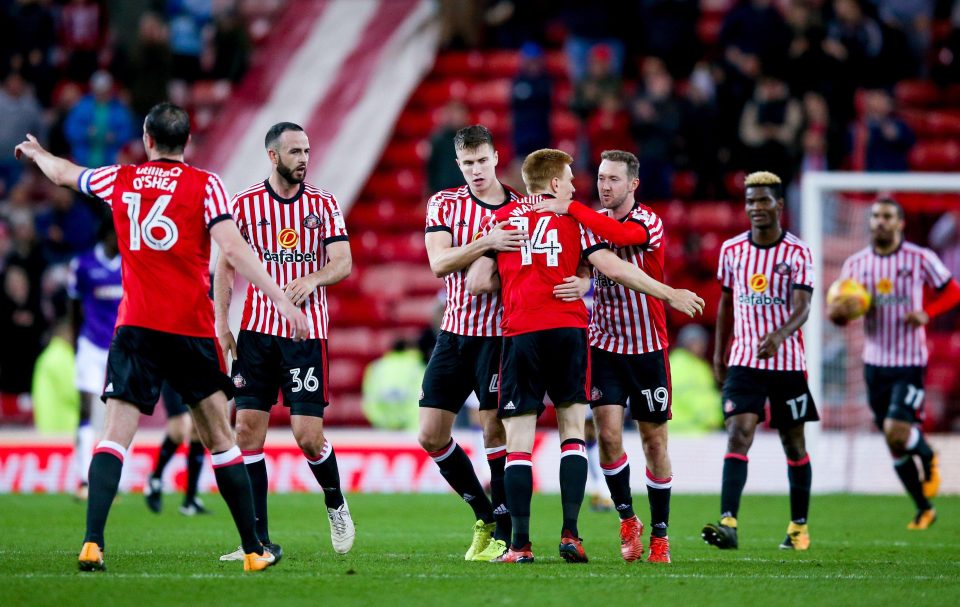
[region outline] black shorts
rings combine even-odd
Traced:
[[[765,403],[769,398],[771,415],[770,426],[776,429],[787,429],[806,422],[819,421],[819,416],[804,371],[780,371],[762,370],[739,366],[733,366],[728,369],[722,392],[724,419],[743,413],[756,413],[762,423],[766,418],[764,408]]]
[[[616,405],[629,406],[633,419],[643,422],[663,423],[672,418],[671,408],[672,392],[669,364],[666,350],[632,355],[612,353],[596,347],[591,347],[591,407],[606,405]]]
[[[221,352],[215,338],[192,337],[132,326],[120,326],[115,333],[108,354],[106,386],[100,399],[116,398],[132,403],[145,415],[152,415],[164,380],[187,404],[194,405],[220,390],[229,398],[233,395],[233,384],[225,373]]]
[[[480,410],[496,410],[499,384],[499,367],[503,338],[465,336],[441,330],[424,375],[420,399],[420,407],[436,408],[458,413],[471,392],[476,392]]]
[[[268,412],[277,401],[278,395],[282,391],[284,405],[290,408],[291,415],[302,415],[322,418],[328,402],[328,360],[326,339],[309,339],[301,341],[241,329],[237,341],[237,357],[232,366],[232,378],[236,391],[235,401],[237,410],[256,410]]]
[[[504,338],[498,416],[502,418],[515,416],[533,412],[538,415],[544,411],[544,396],[548,395],[555,406],[563,406],[575,403],[588,403],[587,396],[590,392],[590,350],[585,329],[569,328],[558,328],[532,332]]]
[[[921,425],[925,418],[923,405],[925,393],[924,386],[925,367],[918,366],[904,367],[884,367],[865,364],[865,378],[868,390],[869,404],[872,410],[876,426],[882,431],[884,420],[888,418]]]
[[[161,396],[165,411],[168,419],[184,414],[190,411],[178,393],[170,386],[169,382],[164,382],[161,389]]]

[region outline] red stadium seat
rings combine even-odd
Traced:
[[[415,297],[405,298],[394,303],[391,307],[389,318],[394,325],[404,326],[424,326],[430,323],[435,315],[437,302],[436,296],[423,296]]]
[[[349,358],[335,358],[331,357],[329,364],[329,389],[333,391],[342,392],[360,392],[365,365]]]
[[[476,52],[445,52],[438,55],[433,70],[434,74],[445,77],[464,77],[473,72],[483,69],[485,63],[483,54]]]
[[[900,81],[896,86],[895,91],[895,96],[898,103],[901,107],[930,107],[938,105],[944,102],[945,98],[944,91],[930,81],[916,80]]]
[[[918,142],[911,151],[909,158],[911,169],[919,171],[952,171],[960,169],[960,142],[953,140],[928,140]]]
[[[493,51],[486,54],[486,59],[484,63],[484,72],[487,77],[494,78],[507,78],[511,79],[517,74],[519,65],[519,54],[515,51]]]
[[[579,132],[580,122],[576,115],[571,112],[564,110],[554,111],[551,116],[551,126],[552,134],[555,140],[570,139],[576,139]]]

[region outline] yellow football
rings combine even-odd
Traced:
[[[832,304],[846,300],[852,300],[856,302],[853,313],[848,317],[849,321],[865,315],[871,306],[871,296],[864,286],[852,279],[848,279],[836,280],[830,287],[826,296],[828,304]]]

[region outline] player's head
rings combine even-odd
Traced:
[[[174,104],[167,102],[163,102],[152,107],[145,118],[143,128],[144,132],[143,141],[148,156],[151,160],[167,156],[182,156],[190,137],[190,117],[184,109]]]
[[[895,199],[887,197],[879,199],[872,204],[870,216],[870,228],[872,245],[880,247],[887,247],[901,242],[905,223],[905,217],[903,207]]]
[[[489,130],[481,125],[472,125],[459,129],[454,138],[454,145],[457,162],[466,182],[474,192],[484,192],[497,181],[496,172],[496,167],[498,163],[498,155],[494,148],[493,137]]]
[[[569,154],[560,150],[552,149],[542,149],[529,154],[524,161],[521,168],[522,178],[526,187],[528,194],[551,194],[562,200],[571,200],[575,191],[571,166],[573,159]]]
[[[773,173],[764,171],[758,171],[747,175],[745,179],[745,209],[753,228],[762,229],[767,229],[779,224],[784,204],[783,193],[783,187],[781,179]]]
[[[268,131],[265,137],[265,147],[267,151],[275,172],[289,184],[298,184],[304,181],[309,160],[310,149],[308,137],[301,126],[291,122],[281,122],[272,126]]]
[[[626,204],[633,205],[635,191],[639,185],[639,162],[636,156],[629,152],[618,150],[608,150],[601,153],[601,161],[598,171],[597,186],[603,208],[614,209]]]

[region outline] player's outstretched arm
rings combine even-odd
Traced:
[[[481,257],[472,263],[467,273],[465,283],[468,292],[472,295],[478,295],[486,293],[497,292],[500,288],[500,281],[496,263],[493,259],[486,257]]]
[[[477,238],[471,243],[458,247],[452,246],[452,235],[445,231],[428,232],[425,236],[425,244],[431,269],[439,279],[451,273],[465,269],[476,260],[490,251],[519,251],[522,244],[528,237],[527,231],[510,228],[509,222],[504,221],[493,226],[488,233]]]
[[[773,357],[785,339],[801,327],[807,320],[809,313],[812,292],[808,290],[794,287],[792,291],[792,311],[786,322],[778,329],[763,336],[758,346],[757,353],[757,359],[765,359]]]
[[[609,249],[597,249],[588,256],[588,260],[602,273],[616,282],[632,290],[652,296],[665,302],[678,311],[692,318],[697,314],[702,314],[705,304],[704,300],[691,291],[684,289],[675,289],[651,277],[641,269],[635,265],[622,260]]]
[[[715,344],[713,360],[713,364],[715,379],[721,384],[725,381],[727,369],[726,353],[733,326],[733,305],[732,290],[723,289],[718,306],[718,313],[715,332]]]
[[[257,287],[273,301],[279,311],[291,325],[294,340],[305,340],[309,333],[308,321],[303,312],[290,301],[276,282],[269,276],[258,258],[241,235],[234,221],[219,221],[210,228],[211,237],[216,241],[227,261],[243,276]]]
[[[628,246],[644,246],[650,241],[650,233],[645,226],[635,221],[622,222],[597,212],[578,201],[569,201],[547,198],[534,205],[534,210],[541,212],[551,212],[561,214],[568,214],[579,223],[590,230],[595,234],[619,247]]]
[[[56,185],[79,191],[79,178],[86,168],[79,166],[68,160],[54,155],[42,147],[32,134],[27,134],[27,139],[15,147],[14,154],[17,159],[24,157],[34,162],[47,178]]]
[[[322,286],[328,286],[336,283],[349,276],[352,270],[352,258],[350,246],[348,241],[337,241],[326,245],[327,263],[317,271],[289,282],[284,287],[284,292],[295,305],[300,306],[304,304],[309,296]]]
[[[222,250],[219,255],[214,275],[214,282],[213,286],[216,332],[221,350],[225,361],[229,360],[228,355],[234,360],[236,359],[236,344],[235,337],[229,327],[229,312],[235,281],[235,269],[230,264]]]

